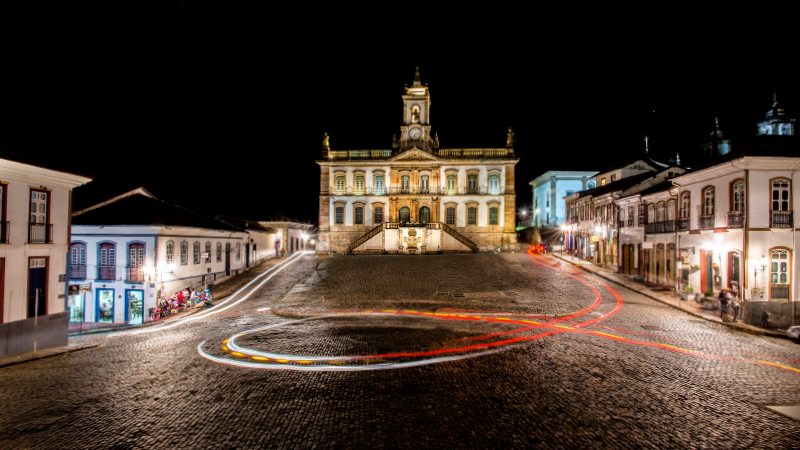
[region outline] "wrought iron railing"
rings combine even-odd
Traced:
[[[674,220],[663,221],[650,223],[646,225],[645,231],[647,234],[651,234],[670,233],[675,232],[676,225]]]
[[[87,269],[85,264],[72,264],[69,266],[69,270],[68,274],[70,279],[86,279]]]
[[[770,300],[788,300],[790,293],[790,285],[786,285],[772,284],[770,287]]]
[[[116,266],[98,266],[98,280],[116,280]]]
[[[678,231],[689,231],[690,229],[690,219],[691,218],[687,217],[686,218],[682,218],[677,220],[677,227]]]
[[[47,224],[29,223],[29,234],[28,243],[52,243],[52,234],[53,228],[52,224]]]
[[[729,211],[727,214],[728,224],[728,228],[741,228],[743,227],[745,215],[741,212],[737,211]]]
[[[770,228],[793,228],[793,211],[782,211],[772,210],[771,213],[771,217]]]
[[[700,215],[698,222],[698,228],[702,230],[707,230],[714,229],[715,225],[715,219],[714,215]]]
[[[139,267],[128,267],[127,270],[127,281],[139,282],[143,282],[145,279],[144,272],[143,268]]]

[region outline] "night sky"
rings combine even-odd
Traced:
[[[798,46],[791,15],[729,10],[678,10],[674,5],[629,11],[604,6],[582,11],[576,4],[559,9],[526,3],[521,11],[511,2],[454,3],[432,7],[422,2],[334,2],[320,7],[304,2],[278,5],[269,1],[254,7],[224,6],[209,2],[165,2],[156,6],[110,5],[76,9],[72,6],[47,7],[40,3],[1,11],[2,57],[0,64],[0,146],[95,178],[106,185],[146,185],[163,198],[209,213],[229,214],[256,219],[284,217],[316,222],[322,133],[329,132],[333,149],[389,148],[401,121],[401,95],[418,65],[432,97],[431,122],[444,147],[503,147],[508,125],[516,131],[518,205],[531,202],[528,182],[543,171],[561,169],[600,169],[642,154],[644,134],[651,135],[651,156],[665,161],[678,152],[687,164],[697,156],[717,114],[726,133],[735,140],[749,138],[771,102],[773,91],[792,112],[800,106],[800,77],[797,70]]]

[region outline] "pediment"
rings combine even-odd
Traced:
[[[439,158],[431,154],[416,147],[415,147],[391,158],[390,161],[439,161]]]

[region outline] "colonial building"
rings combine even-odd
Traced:
[[[275,234],[274,248],[275,252],[278,256],[289,255],[295,252],[313,248],[314,242],[312,242],[312,237],[313,225],[304,223],[282,220],[284,221],[260,221],[259,224],[267,228],[274,230]]]
[[[593,175],[597,175],[597,171],[549,171],[539,176],[529,183],[532,187],[533,199],[533,226],[542,227],[562,225],[566,219],[566,211],[565,204],[562,199],[568,195],[594,187]]]
[[[67,315],[65,311],[66,295],[65,275],[70,229],[70,209],[72,189],[89,182],[90,178],[42,167],[20,156],[0,150],[0,355],[14,354],[67,344]]]
[[[514,173],[515,164],[513,132],[509,129],[506,146],[501,148],[441,148],[437,134],[432,133],[430,117],[431,102],[428,87],[422,84],[417,70],[413,85],[405,90],[403,97],[403,119],[399,137],[394,139],[391,149],[355,150],[334,150],[330,148],[327,133],[323,141],[323,160],[317,162],[321,168],[318,252],[346,253],[377,252],[413,254],[449,251],[492,251],[516,248]]]
[[[159,199],[143,188],[138,188],[74,213],[68,272],[70,321],[74,323],[90,322],[135,324],[150,320],[149,310],[156,307],[161,299],[189,287],[197,289],[204,285],[214,283],[245,270],[276,254],[275,245],[279,240],[278,233],[255,222],[237,219],[208,217]]]

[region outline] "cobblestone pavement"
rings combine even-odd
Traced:
[[[0,448],[333,448],[344,447],[435,448],[528,447],[569,448],[800,448],[800,423],[764,408],[768,405],[800,405],[800,346],[790,341],[746,334],[699,319],[546,258],[521,254],[305,258],[270,279],[253,296],[220,313],[160,331],[79,337],[80,343],[101,343],[95,348],[0,369]],[[236,356],[230,336],[249,331],[235,339],[244,352]],[[236,367],[243,361],[257,368]]]

